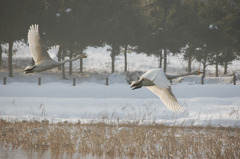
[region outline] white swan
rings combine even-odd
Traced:
[[[56,67],[62,65],[67,62],[72,61],[74,61],[80,58],[86,58],[86,55],[84,54],[79,55],[76,57],[72,59],[65,60],[60,62],[53,60],[49,55],[42,43],[40,38],[38,26],[36,23],[35,25],[31,25],[29,30],[28,33],[28,39],[30,51],[35,62],[35,65],[33,66],[28,66],[24,69],[24,73],[27,74],[27,73],[40,72]]]
[[[134,81],[131,83],[131,87],[133,90],[136,89],[143,87],[141,86],[146,86],[146,88],[147,88],[159,97],[166,106],[171,110],[175,112],[179,112],[183,110],[183,108],[178,102],[171,90],[171,84],[169,80],[179,77],[190,75],[197,75],[203,73],[199,71],[195,71],[191,73],[179,75],[169,75],[164,73],[162,69],[152,69],[148,71],[140,77],[139,81]]]

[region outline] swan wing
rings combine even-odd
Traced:
[[[140,77],[140,79],[144,78],[149,80],[151,81],[160,88],[167,88],[171,86],[171,84],[167,78],[163,70],[161,69],[152,69],[148,71]]]
[[[45,48],[43,46],[40,38],[38,26],[36,23],[35,25],[31,25],[29,30],[28,33],[28,39],[30,51],[34,60],[36,64],[39,64],[45,61],[51,60],[51,59]]]
[[[48,51],[49,56],[54,60],[57,61],[57,57],[59,50],[60,45],[59,47],[59,45],[55,45],[51,47]]]
[[[175,112],[179,112],[184,109],[183,108],[178,102],[176,98],[172,92],[171,89],[171,87],[167,88],[161,88],[156,85],[153,86],[147,86],[148,89],[158,96],[165,105],[171,110]]]

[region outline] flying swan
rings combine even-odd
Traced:
[[[195,71],[190,73],[179,75],[173,75],[165,74],[162,69],[151,69],[141,76],[139,80],[137,81],[133,81],[131,84],[131,86],[132,90],[140,88],[143,86],[147,86],[145,87],[147,88],[159,97],[164,104],[171,110],[175,112],[179,112],[183,110],[183,108],[178,102],[176,98],[172,92],[171,88],[171,84],[169,80],[179,77],[191,75],[197,75],[203,73],[199,71]]]
[[[31,25],[29,30],[28,32],[28,36],[29,48],[33,58],[35,62],[35,65],[33,66],[28,66],[24,69],[24,73],[26,74],[28,73],[41,72],[58,66],[62,65],[67,62],[74,61],[80,58],[86,58],[86,55],[84,54],[78,55],[77,57],[59,62],[52,59],[43,45],[40,38],[38,26],[36,23],[35,25]]]

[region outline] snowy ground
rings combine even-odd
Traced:
[[[77,82],[77,86],[72,86],[71,80],[60,80],[56,82],[52,82],[44,83],[44,79],[46,75],[42,76],[42,86],[37,86],[37,79],[35,83],[27,82],[12,82],[1,86],[0,93],[0,112],[1,118],[9,120],[37,120],[48,119],[52,122],[64,121],[67,120],[73,122],[80,120],[84,122],[90,121],[94,119],[99,120],[103,118],[115,119],[118,117],[123,120],[135,120],[142,119],[146,114],[145,121],[154,119],[158,122],[168,124],[183,123],[187,125],[207,125],[209,124],[217,126],[239,126],[240,100],[240,85],[224,84],[209,84],[203,85],[186,82],[176,84],[172,86],[174,92],[180,103],[184,106],[185,111],[175,114],[168,110],[155,95],[145,88],[132,91],[127,83],[110,83],[107,87],[104,80],[97,82]],[[115,78],[121,79],[124,75],[115,75]],[[110,81],[113,80],[110,76]]]
[[[88,57],[84,62],[84,73],[80,75],[76,73],[72,76],[67,76],[70,80],[62,80],[60,74],[50,72],[30,75],[25,75],[15,72],[13,78],[7,78],[7,85],[0,85],[0,117],[7,120],[37,120],[48,119],[52,122],[65,121],[77,122],[79,120],[86,122],[94,120],[101,120],[106,118],[115,120],[119,117],[122,121],[129,120],[137,120],[144,119],[144,122],[155,120],[157,122],[165,124],[204,125],[225,126],[235,126],[240,127],[240,86],[238,82],[235,86],[230,82],[232,77],[222,77],[220,78],[208,77],[205,82],[205,86],[200,84],[200,77],[187,77],[180,83],[175,82],[172,87],[174,93],[180,103],[186,109],[182,112],[177,114],[169,111],[155,95],[145,88],[132,91],[126,81],[124,74],[119,73],[110,75],[110,70],[111,64],[109,55],[103,55],[104,53],[109,54],[106,49],[90,48],[86,50]],[[144,71],[158,66],[158,59],[152,56],[148,57],[142,54],[138,55],[133,53],[128,56],[129,66],[128,64],[129,71]],[[169,72],[174,73],[184,70],[186,63],[182,62],[181,57],[171,57],[169,60]],[[123,68],[123,55],[119,55],[116,60],[116,72],[122,72]],[[232,72],[237,71],[240,65],[240,61],[236,61],[229,67]],[[23,51],[15,59],[26,59],[30,54]],[[5,71],[0,72],[0,81],[3,81],[3,77],[8,75]],[[72,87],[72,78],[77,77],[77,85]],[[42,77],[42,85],[38,87],[37,83],[38,77]],[[109,86],[105,85],[105,78],[109,76]],[[192,66],[198,69],[200,64],[196,62]],[[80,64],[76,61],[73,65],[77,68]],[[209,72],[213,71],[213,67],[209,67]]]

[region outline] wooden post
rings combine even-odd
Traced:
[[[41,77],[39,77],[38,80],[38,85],[41,85]]]
[[[106,79],[106,86],[108,86],[108,76]]]
[[[73,86],[77,85],[76,84],[76,78],[73,78]]]
[[[6,85],[6,77],[4,77],[3,82],[4,85]]]

